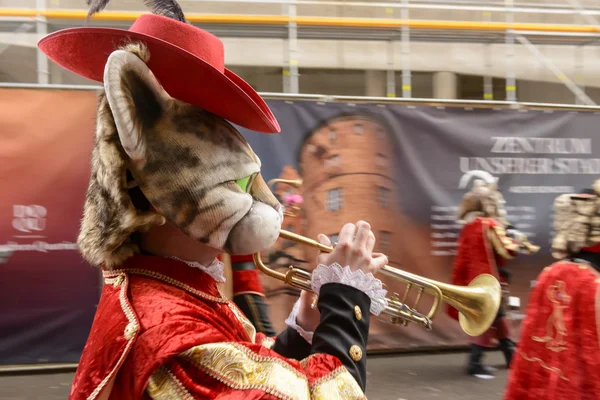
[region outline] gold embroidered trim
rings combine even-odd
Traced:
[[[184,290],[200,298],[219,303],[226,303],[247,333],[251,342],[255,343],[256,329],[252,324],[245,316],[242,312],[238,310],[236,306],[227,299],[218,286],[217,287],[220,297],[221,298],[209,295],[179,281],[159,273],[142,269],[130,269],[126,270],[119,270],[103,271],[104,280],[118,278],[119,274],[129,273],[135,275],[140,275],[145,276],[162,281]]]
[[[502,257],[506,259],[513,259],[514,257],[508,251],[518,251],[519,247],[508,237],[506,236],[506,232],[504,228],[498,225],[494,225],[489,227],[488,231],[488,235],[494,248],[498,254]]]
[[[171,371],[164,366],[162,366],[152,375],[146,388],[146,391],[151,398],[155,400],[175,400],[179,399],[194,400],[193,396],[190,394],[184,386]]]
[[[555,283],[547,288],[546,294],[552,305],[552,311],[546,322],[546,336],[540,337],[532,336],[531,339],[537,342],[546,343],[545,347],[554,352],[560,352],[567,349],[567,343],[562,339],[568,335],[564,318],[564,309],[569,307],[572,298],[566,293],[566,283],[558,279]]]
[[[345,367],[341,366],[315,382],[310,386],[311,398],[316,400],[321,399],[333,399],[333,398],[349,400],[362,399],[366,399],[366,397],[358,384],[352,375],[347,370]]]
[[[238,320],[248,335],[251,343],[255,343],[256,337],[256,329],[253,325],[247,318],[238,308],[233,302],[229,301],[227,303],[228,306],[234,314],[234,315]]]
[[[102,271],[105,278],[112,278],[115,274],[122,273],[127,273],[135,275],[140,275],[150,277],[170,284],[193,294],[198,297],[211,301],[219,303],[227,303],[228,301],[219,290],[220,298],[218,297],[209,295],[181,282],[162,274],[152,271],[141,269],[129,269],[125,270]]]
[[[275,343],[275,339],[274,339],[270,337],[266,337],[261,341],[261,345],[266,348],[271,349]]]
[[[288,400],[309,398],[309,388],[307,378],[279,358],[257,355],[244,346],[234,343],[212,343],[193,347],[179,355],[189,360],[208,375],[231,388],[238,390],[249,390],[256,389],[261,390],[278,398]]]
[[[488,260],[488,262],[493,273],[493,275],[498,276],[498,272],[496,263],[496,259],[494,255],[494,249],[489,245],[493,244],[490,239],[492,235],[489,234],[490,226],[488,221],[484,220],[483,221],[484,228],[482,232],[484,236],[483,238]],[[487,237],[490,240],[486,240]]]
[[[87,399],[92,400],[96,399],[107,384],[117,372],[129,351],[129,350],[132,345],[135,338],[135,334],[139,328],[139,322],[138,322],[134,312],[130,306],[127,299],[128,277],[126,273],[122,272],[111,274],[113,278],[117,278],[120,277],[122,281],[119,294],[119,299],[122,310],[129,322],[128,326],[131,326],[135,331],[133,335],[129,338],[127,338],[128,341],[116,365],[94,390]]]
[[[545,364],[544,361],[539,358],[535,357],[531,358],[525,353],[521,352],[522,357],[527,361],[532,362],[538,362],[543,368],[552,372],[554,372],[562,379],[566,381],[570,381],[569,380],[563,373],[559,368],[554,367],[550,367]]]

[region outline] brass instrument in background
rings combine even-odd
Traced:
[[[281,179],[277,178],[278,179],[273,179],[267,182],[267,184],[273,191],[272,186],[277,183],[282,183],[287,184],[295,188],[299,188],[302,184],[302,179],[292,180]],[[283,215],[286,216],[295,217],[299,215],[300,211],[300,207],[296,206],[290,206],[284,204],[284,210]]]
[[[523,254],[532,254],[536,253],[540,250],[540,246],[535,245],[530,242],[526,235],[515,228],[506,229],[507,236],[514,240],[518,244],[519,248],[519,252]]]
[[[435,316],[442,301],[456,308],[459,312],[459,323],[463,331],[471,336],[478,336],[484,333],[491,325],[495,319],[501,303],[501,287],[496,278],[488,274],[479,275],[467,287],[447,284],[426,278],[386,265],[380,272],[408,285],[402,298],[396,292],[389,298],[387,306],[383,313],[390,318],[391,323],[406,326],[410,321],[421,325],[429,331],[432,327],[432,320]],[[283,281],[287,284],[307,291],[312,292],[310,272],[292,266],[284,273],[273,270],[263,263],[260,253],[254,253],[253,257],[257,268],[270,277]],[[312,247],[327,253],[334,251],[332,247],[324,245],[319,242],[285,230],[281,230],[279,237]],[[426,316],[415,309],[424,292],[434,296],[432,307]],[[405,304],[409,292],[413,286],[418,287],[417,295],[413,308]],[[276,182],[288,183],[282,180],[271,180],[269,184]],[[296,183],[299,181],[290,181]]]

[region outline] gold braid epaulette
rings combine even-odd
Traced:
[[[502,258],[508,259],[512,259],[515,257],[509,252],[513,251],[516,252],[519,250],[519,246],[517,243],[507,236],[505,228],[499,225],[492,225],[488,231],[488,236],[492,244],[494,249]]]
[[[532,244],[525,238],[520,244],[506,235],[506,228],[500,225],[493,225],[489,231],[488,229],[488,235],[495,251],[502,257],[506,259],[512,259],[515,257],[509,252],[516,252],[525,250],[525,253],[530,254],[537,253],[540,249],[540,247]]]

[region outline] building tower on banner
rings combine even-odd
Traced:
[[[385,253],[393,264],[399,260],[398,246],[393,245],[399,210],[398,203],[398,186],[394,176],[396,172],[392,164],[394,146],[391,137],[385,126],[371,116],[356,113],[337,116],[320,125],[307,136],[300,150],[299,165],[303,181],[302,193],[304,197],[303,209],[306,219],[306,237],[315,238],[321,232],[328,234],[334,243],[337,239],[337,234],[344,223],[357,221],[361,219],[368,221],[377,237],[375,251]],[[304,254],[309,260],[313,260],[317,251],[308,251]]]
[[[397,172],[393,162],[395,145],[392,140],[393,133],[381,122],[368,114],[350,113],[337,116],[321,124],[306,137],[299,154],[299,167],[303,180],[302,193],[304,197],[303,209],[306,220],[305,235],[313,239],[321,232],[329,235],[332,242],[336,242],[338,232],[345,223],[365,220],[369,222],[377,239],[374,251],[385,253],[389,258],[390,264],[397,266],[401,256],[402,248],[399,236],[400,213]],[[369,345],[378,348],[384,348],[386,339],[391,333],[396,331],[398,327],[386,324],[374,319],[371,324]],[[405,288],[384,276],[379,276],[390,291],[399,291]],[[305,251],[306,260],[314,260],[318,252],[312,249]]]

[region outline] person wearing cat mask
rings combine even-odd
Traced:
[[[218,290],[223,278],[223,264],[217,260],[218,254],[249,255],[266,249],[277,240],[282,222],[282,208],[260,174],[260,160],[233,124],[264,133],[277,133],[281,130],[269,107],[247,83],[224,67],[224,48],[220,39],[188,23],[176,1],[146,1],[153,13],[140,16],[128,30],[88,27],[59,30],[40,40],[39,47],[54,62],[75,73],[103,84],[97,107],[96,137],[92,154],[91,174],[77,246],[87,262],[102,269],[104,284],[94,321],[77,369],[69,399],[204,399],[208,398],[249,399],[363,399],[366,388],[366,351],[370,314],[378,315],[386,307],[385,290],[374,274],[387,263],[386,255],[372,253],[376,241],[368,223],[360,221],[342,226],[334,252],[320,255],[313,273],[312,290],[319,295],[317,306],[312,308],[313,295],[303,291],[285,330],[274,338],[258,332],[238,307]],[[90,16],[104,9],[108,0],[91,2]],[[325,235],[319,236],[321,243],[331,244]]]

